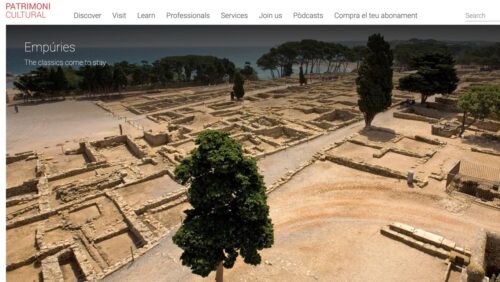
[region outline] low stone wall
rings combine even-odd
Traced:
[[[360,140],[354,139],[350,139],[346,141],[355,144],[372,148],[381,150],[383,147],[380,143],[370,142],[371,141],[365,142]]]
[[[415,135],[413,139],[417,141],[427,143],[433,145],[446,145],[446,142],[441,141],[437,139],[433,139],[425,136],[419,135]]]
[[[219,117],[229,116],[236,115],[242,115],[243,113],[242,111],[238,110],[217,110],[219,111],[215,111],[211,112],[211,115]]]
[[[56,244],[49,246],[43,246],[33,255],[29,257],[16,261],[10,261],[6,266],[6,271],[11,271],[20,267],[31,264],[38,261],[38,262],[42,261],[46,258],[51,256],[57,253],[66,248],[70,247],[74,240],[66,240],[68,241],[63,241],[58,244]],[[35,237],[38,236],[38,230],[43,230],[42,223],[37,230],[37,234],[35,234]]]
[[[171,120],[170,123],[173,124],[183,124],[188,123],[194,120],[195,116],[194,115],[190,115],[190,116],[183,117]]]
[[[428,117],[412,113],[406,112],[399,112],[397,111],[393,113],[393,117],[403,119],[413,120],[426,122],[431,123],[435,123],[439,121],[439,119]]]
[[[71,248],[74,257],[79,266],[86,281],[95,281],[96,277],[94,272],[93,267],[90,262],[88,257],[86,255],[77,245],[73,245]]]
[[[455,135],[458,135],[460,131],[460,126],[457,124],[443,123],[439,123],[441,124],[433,124],[431,130],[431,132],[433,135],[445,137],[449,138]]]
[[[53,189],[53,193],[55,193],[57,198],[63,202],[68,203],[80,198],[85,195],[91,194],[97,190],[103,190],[114,187],[122,183],[123,183],[123,177],[118,173],[111,175],[106,175],[100,176],[93,178],[88,181],[83,183],[79,182],[73,182],[57,186]]]
[[[405,175],[400,172],[383,167],[377,165],[373,165],[362,162],[357,162],[348,158],[345,158],[326,154],[326,159],[332,162],[349,167],[359,170],[387,177],[395,178],[400,179],[406,179],[406,175]]]
[[[42,269],[42,275],[44,281],[65,281],[62,272],[60,262],[69,260],[73,261],[76,265],[77,269],[73,269],[71,270],[76,271],[75,276],[77,276],[78,281],[95,281],[95,276],[92,265],[90,263],[86,255],[79,249],[77,245],[73,245],[68,248],[64,249],[53,255],[47,257],[41,261]]]
[[[495,132],[500,131],[500,122],[495,120],[487,119],[483,119],[485,120],[476,120],[473,124],[473,126],[479,129]],[[472,118],[468,118],[467,120],[467,124],[468,123],[474,122]]]
[[[60,212],[79,204],[105,195],[105,191],[99,191],[99,190],[94,193],[88,194],[90,195],[83,196],[72,202],[62,204],[56,208],[52,209],[48,205],[46,210],[42,209],[42,201],[43,195],[40,195],[39,199],[40,213],[36,215],[27,217],[22,216],[15,219],[6,223],[6,228],[9,229],[21,226],[28,224],[46,219]]]
[[[113,136],[100,140],[91,142],[89,146],[88,143],[84,143],[85,152],[90,155],[94,156],[93,158],[88,158],[92,161],[97,161],[98,158],[96,156],[98,154],[95,150],[89,149],[93,146],[97,148],[101,148],[112,147],[118,143],[125,144],[132,154],[136,157],[140,159],[144,158],[148,154],[142,150],[129,136],[125,135],[119,135],[117,136]]]
[[[87,166],[79,168],[71,169],[60,172],[56,174],[48,175],[47,174],[47,179],[50,181],[60,180],[61,179],[73,176],[79,174],[97,169],[102,168],[108,167],[110,165],[102,161],[100,162],[95,162],[87,164]]]
[[[38,179],[33,179],[23,182],[20,186],[10,187],[6,189],[6,196],[7,198],[21,195],[31,193],[36,193],[38,192],[37,187]]]
[[[8,214],[7,216],[7,220],[12,220],[12,219],[17,217],[18,216],[31,211],[39,212],[38,202],[35,202],[30,205],[21,209]]]
[[[187,188],[182,188],[175,191],[171,192],[168,193],[161,198],[156,201],[147,203],[142,205],[136,209],[135,210],[136,214],[140,215],[148,210],[153,209],[180,198],[186,196],[187,190]]]
[[[6,158],[6,163],[8,166],[8,164],[22,160],[26,160],[33,159],[37,158],[37,154],[35,152],[31,151],[28,151],[24,152],[18,153],[14,155],[7,155]]]
[[[7,231],[9,229],[18,227],[32,223],[46,219],[47,219],[51,216],[56,214],[57,212],[53,210],[51,210],[51,211],[43,213],[38,214],[33,216],[25,217],[21,216],[14,219],[15,220],[9,221],[7,222],[6,227]]]
[[[127,136],[126,137],[126,144],[128,148],[132,153],[135,156],[140,159],[144,158],[147,154],[147,153],[140,148],[132,139]]]
[[[446,187],[447,191],[456,191],[476,197],[484,201],[493,201],[495,198],[500,199],[500,191],[498,191],[498,186],[494,188],[495,183],[492,181],[481,179],[476,178],[460,174],[460,172],[449,176],[453,178],[449,186]]]
[[[38,199],[38,204],[40,212],[40,213],[44,213],[50,211],[51,209],[50,203],[51,199],[51,190],[48,184],[48,179],[47,177],[43,177],[41,178],[40,178],[37,186],[39,198]]]
[[[277,143],[276,144],[275,142],[276,146],[280,146],[279,148],[275,150],[273,150],[269,152],[264,153],[254,156],[255,159],[258,160],[266,156],[271,155],[278,152],[285,150],[291,146],[296,146],[310,141],[324,135],[326,133],[324,133],[320,134],[314,135],[304,139],[302,139],[290,144],[287,146],[281,146]],[[265,141],[262,137],[258,137],[261,139],[265,142],[272,144],[273,144],[272,141],[271,141],[267,139]]]
[[[37,159],[36,163],[35,172],[36,177],[40,177],[44,176],[48,174],[50,170],[47,164],[47,161],[43,159]]]
[[[186,139],[181,140],[174,142],[173,142],[168,145],[175,147],[179,146],[186,143],[193,141],[192,142],[196,141],[195,140],[194,138],[188,138]]]
[[[117,135],[115,136],[110,136],[103,139],[91,142],[89,143],[93,146],[97,148],[100,148],[111,147],[118,143],[126,143],[127,136],[125,135]]]
[[[144,131],[144,139],[152,146],[158,146],[166,144],[171,141],[170,135],[169,134],[165,132],[155,133],[147,131]]]
[[[138,239],[139,243],[138,248],[148,244],[154,237],[154,236],[151,232],[148,227],[143,224],[137,217],[137,214],[133,210],[119,194],[113,191],[105,193],[119,208],[119,210],[125,219],[125,221],[129,227],[129,231]]]
[[[98,235],[93,236],[91,235],[87,237],[95,244],[99,243],[106,240],[124,233],[128,232],[129,228],[127,224],[124,222],[120,222],[107,229],[106,231]]]
[[[399,179],[407,179],[407,175],[404,173],[387,168],[381,166],[370,164],[363,162],[359,162],[346,158],[331,155],[327,154],[326,159],[330,161],[338,164],[356,169],[362,171],[386,177],[394,178]],[[414,177],[414,181],[420,188],[425,186],[429,183],[417,177]]]
[[[34,200],[38,199],[39,195],[37,194],[33,194],[35,195],[26,195],[13,198],[9,199],[6,199],[6,207],[10,207],[21,204],[27,203]]]
[[[497,156],[500,156],[500,152],[493,150],[487,149],[476,147],[471,147],[471,151],[474,152],[476,152],[486,154]]]
[[[97,162],[98,160],[98,155],[97,151],[93,148],[89,142],[81,142],[80,145],[80,149],[82,152],[90,162]]]
[[[299,167],[292,171],[288,171],[286,174],[269,186],[266,190],[266,194],[268,194],[272,192],[292,179],[292,177],[307,167],[313,164],[316,160],[320,158],[320,155],[314,155],[316,156],[312,159],[301,164]]]
[[[61,268],[60,267],[58,258],[55,254],[54,256],[50,256],[42,260],[41,264],[43,280],[46,281],[64,281],[64,279]]]

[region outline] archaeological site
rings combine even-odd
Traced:
[[[235,96],[232,78],[208,77],[206,81],[167,82],[165,87],[141,87],[131,81],[137,78],[133,71],[124,76],[129,88],[119,85],[112,91],[88,87],[94,91],[74,90],[74,94],[55,98],[30,98],[20,85],[8,92],[6,146],[6,281],[213,281],[215,272],[206,277],[195,275],[180,259],[182,251],[171,239],[186,218],[185,210],[191,208],[188,196],[189,183],[182,185],[176,178],[176,168],[197,147],[196,138],[207,129],[225,132],[241,146],[245,155],[254,157],[265,184],[270,217],[274,227],[274,245],[261,251],[262,262],[256,266],[245,264],[241,257],[225,273],[226,281],[350,281],[495,282],[500,273],[500,117],[490,113],[477,117],[473,109],[469,113],[461,96],[486,86],[500,88],[500,70],[484,66],[455,63],[458,81],[453,91],[431,95],[421,104],[421,93],[404,89],[403,78],[417,73],[395,64],[391,80],[393,85],[389,106],[378,112],[370,126],[365,126],[365,113],[360,110],[358,67],[362,60],[338,61],[326,59],[306,72],[307,83],[299,83],[298,68],[290,75],[280,74],[267,79],[245,76],[243,97]],[[224,64],[211,57],[200,57],[209,67],[196,69],[196,78],[210,70],[211,64]],[[181,57],[168,57],[158,62],[175,64]],[[77,73],[85,83],[84,70]],[[120,77],[115,68],[115,80]],[[172,80],[179,76],[173,71]]]

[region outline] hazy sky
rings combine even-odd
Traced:
[[[25,41],[36,42],[58,42],[73,43],[81,47],[198,47],[273,46],[289,40],[314,39],[328,41],[365,41],[370,34],[378,32],[383,34],[387,40],[403,40],[412,38],[454,41],[491,41],[500,42],[500,25],[494,26],[481,26],[477,25],[459,26],[340,26],[250,26],[246,25],[234,26],[205,26],[201,25],[183,26],[159,26],[143,25],[113,26],[71,25],[45,26],[21,25],[17,26],[7,25],[7,47],[14,48],[22,48]]]

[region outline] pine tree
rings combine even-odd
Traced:
[[[433,53],[415,57],[409,66],[413,69],[417,69],[417,73],[402,77],[399,81],[398,90],[417,92],[421,93],[421,103],[425,103],[428,97],[437,94],[451,94],[457,87],[459,80],[454,65],[455,63],[451,55],[439,53]]]
[[[393,82],[392,84],[393,69],[392,71],[393,55],[389,43],[385,41],[382,35],[378,34],[373,34],[368,39],[367,48],[365,57],[358,70],[358,76],[356,80],[358,96],[359,96],[358,104],[360,111],[364,114],[365,124],[366,128],[370,126],[376,114],[385,110],[391,105]]]

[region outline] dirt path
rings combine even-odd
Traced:
[[[266,185],[270,185],[288,172],[297,169],[302,163],[311,159],[316,153],[321,151],[326,147],[335,142],[340,141],[349,136],[356,133],[364,127],[364,121],[360,121],[334,131],[329,132],[326,134],[305,143],[291,147],[261,159],[258,162],[259,167],[264,177]],[[395,108],[393,108],[377,115],[374,122],[374,125],[381,126],[391,119]]]

